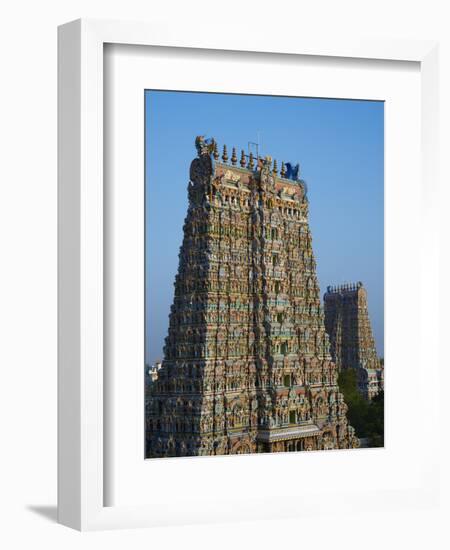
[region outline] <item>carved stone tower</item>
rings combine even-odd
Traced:
[[[377,355],[368,312],[367,293],[362,283],[353,284],[348,284],[335,287],[329,286],[324,296],[325,316],[325,326],[330,339],[332,357],[338,369],[352,368],[357,370],[359,391],[370,400],[384,388],[384,372]]]
[[[229,163],[226,146],[220,161],[216,142],[199,137],[196,141],[198,156],[191,165],[188,189],[189,203],[181,249],[162,368],[150,391],[146,413],[147,456],[152,457],[312,450],[356,447],[360,444],[346,418],[347,408],[337,386],[337,370],[331,359],[318,286],[308,220],[308,204],[304,182],[298,179],[298,167],[283,163],[280,174],[270,158],[260,159],[241,152],[239,164],[234,148]]]

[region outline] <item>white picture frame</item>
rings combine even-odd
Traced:
[[[437,44],[432,41],[361,40],[354,37],[347,39],[315,39],[276,32],[270,37],[251,32],[235,36],[216,30],[193,38],[192,29],[173,23],[168,28],[159,24],[86,20],[80,20],[60,26],[58,35],[59,135],[59,205],[59,334],[58,373],[58,516],[60,523],[82,530],[134,527],[195,522],[267,517],[267,501],[263,495],[249,506],[233,502],[232,511],[227,510],[227,502],[216,499],[216,509],[186,506],[158,509],[147,505],[105,506],[106,485],[104,447],[105,404],[104,367],[104,186],[103,176],[104,50],[105,44],[120,44],[267,53],[368,60],[405,61],[420,63],[421,83],[422,196],[431,197],[438,184],[435,170],[438,147],[438,106],[437,89],[438,69]],[[433,502],[437,498],[438,474],[423,474],[419,485],[390,494],[390,505],[394,507]],[[434,285],[430,300],[421,304],[421,314],[431,318],[438,317],[436,249],[430,248],[420,260],[424,284]],[[426,239],[432,238],[438,229],[431,208],[422,207],[422,217],[427,219]],[[309,512],[307,503],[301,502],[295,508],[280,506],[280,515],[301,515]],[[427,376],[437,380],[438,372],[437,352],[428,356]],[[336,493],[333,498],[349,503],[351,499]],[[322,497],[318,494],[316,500],[309,498],[309,504],[316,502],[318,511]],[[430,432],[436,433],[439,425],[430,424]],[[425,338],[437,338],[430,329]],[[435,409],[430,416],[431,421],[438,416]]]

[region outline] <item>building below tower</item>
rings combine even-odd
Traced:
[[[377,354],[368,311],[367,293],[362,282],[335,286],[328,286],[324,297],[325,327],[330,340],[330,349],[332,358],[339,370],[352,368],[356,370],[359,390],[365,398],[371,399],[384,389],[384,367]]]

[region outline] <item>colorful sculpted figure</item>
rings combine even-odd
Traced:
[[[299,181],[300,171],[300,165],[297,163],[294,167],[290,162],[286,162],[286,173],[285,178],[287,179],[291,179],[295,181]]]

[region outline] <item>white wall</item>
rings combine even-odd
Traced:
[[[56,112],[56,25],[81,17],[126,19],[177,18],[213,25],[216,16],[229,20],[229,32],[233,34],[236,23],[258,25],[262,32],[271,32],[272,26],[285,27],[287,32],[301,33],[303,29],[317,29],[317,33],[356,32],[385,36],[435,38],[442,39],[442,63],[448,67],[441,83],[441,97],[450,97],[449,69],[450,51],[449,18],[445,14],[445,1],[313,1],[212,1],[201,0],[153,2],[149,0],[69,0],[54,2],[47,0],[16,0],[4,3],[1,10],[0,165],[0,237],[1,241],[0,298],[0,329],[1,377],[0,389],[1,447],[0,499],[2,525],[0,539],[2,547],[93,548],[103,545],[132,548],[153,543],[164,548],[208,548],[216,546],[236,549],[246,547],[276,548],[284,545],[294,548],[310,543],[316,547],[378,548],[389,540],[388,546],[443,548],[445,539],[443,514],[413,512],[393,517],[366,518],[362,510],[360,516],[321,521],[316,519],[215,527],[202,527],[80,534],[57,525],[44,516],[55,517],[56,488]],[[449,151],[449,107],[442,104],[442,150]],[[443,369],[442,397],[448,382],[448,373]],[[448,204],[448,189],[444,189],[441,203]],[[443,162],[441,167],[449,183],[449,169]],[[449,281],[447,265],[444,278]]]

